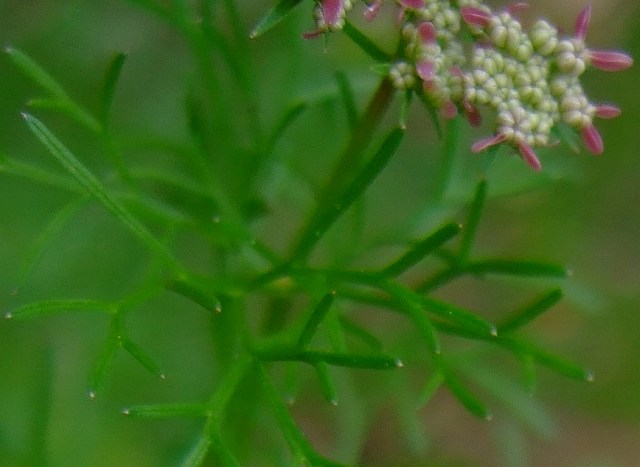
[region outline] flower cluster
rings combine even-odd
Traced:
[[[494,12],[480,0],[392,0],[399,11],[398,22],[401,35],[401,52],[389,67],[389,78],[395,87],[420,92],[447,118],[452,118],[462,111],[472,125],[480,124],[480,109],[489,108],[495,116],[495,134],[474,143],[471,151],[478,152],[496,144],[505,143],[515,148],[530,166],[539,171],[541,166],[534,149],[552,144],[552,128],[561,121],[580,133],[587,149],[595,154],[603,153],[603,141],[593,123],[594,117],[611,118],[621,113],[616,106],[591,103],[581,87],[580,77],[590,67],[608,71],[620,71],[632,65],[632,58],[621,52],[588,49],[584,42],[592,10],[588,6],[578,15],[573,37],[562,37],[554,26],[544,20],[538,21],[526,32],[517,18],[518,11],[527,7],[527,3],[516,3],[501,11]],[[316,30],[304,36],[311,37],[341,29],[345,21],[346,12],[353,8],[355,0],[321,0],[316,7]],[[365,18],[373,20],[384,0],[374,0],[365,4]],[[462,39],[471,36],[472,41]]]

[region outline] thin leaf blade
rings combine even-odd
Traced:
[[[77,181],[107,209],[113,214],[136,236],[151,250],[176,269],[182,269],[178,262],[173,256],[122,204],[109,194],[104,186],[93,173],[89,171],[53,133],[37,118],[24,112],[23,117],[30,129],[49,151],[74,177]]]
[[[31,318],[58,313],[62,312],[77,311],[97,311],[108,312],[112,310],[112,305],[106,302],[93,300],[77,299],[69,300],[48,300],[29,303],[18,307],[4,314],[5,319],[14,319],[18,320]]]
[[[33,59],[19,49],[10,46],[5,48],[5,52],[9,57],[13,64],[27,77],[51,95],[62,99],[69,100],[69,97],[63,87],[42,67]]]
[[[277,4],[269,11],[255,27],[250,34],[250,38],[255,38],[263,34],[272,28],[285,18],[292,10],[296,6],[301,3],[302,0],[279,0]]]
[[[183,417],[205,417],[207,414],[207,407],[203,404],[158,404],[156,405],[142,405],[129,407],[122,410],[123,414],[136,418],[155,419],[159,419]]]

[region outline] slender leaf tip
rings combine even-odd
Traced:
[[[122,410],[121,413],[125,415],[130,415],[130,409],[128,408],[126,408]]]

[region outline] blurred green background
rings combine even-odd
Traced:
[[[543,153],[545,187],[534,190],[540,179],[513,157],[488,174],[492,194],[483,222],[477,251],[550,259],[570,266],[575,274],[565,283],[568,298],[536,323],[532,334],[593,369],[597,379],[591,384],[580,384],[544,372],[535,397],[545,403],[556,427],[541,435],[512,420],[507,410],[498,410],[492,423],[477,422],[443,391],[419,414],[425,434],[426,461],[408,454],[407,441],[398,438],[397,422],[384,410],[377,416],[362,449],[361,465],[640,466],[640,164],[636,156],[640,143],[640,66],[622,73],[589,72],[584,84],[593,100],[618,103],[624,111],[616,120],[597,122],[605,142],[605,155],[596,158],[557,147]],[[103,391],[94,402],[87,397],[87,377],[107,332],[107,320],[102,314],[67,314],[20,322],[0,321],[0,466],[174,466],[200,428],[199,420],[139,421],[121,416],[120,409],[131,404],[200,401],[209,396],[213,384],[211,346],[200,309],[168,292],[131,315],[128,324],[131,335],[159,361],[169,378],[161,383],[125,356],[119,356]],[[184,113],[185,89],[194,77],[192,60],[182,38],[171,27],[125,1],[0,0],[0,42],[23,49],[60,80],[75,99],[93,110],[106,65],[115,52],[126,51],[129,55],[115,98],[114,131],[124,141],[155,134],[178,144],[188,139]],[[286,106],[302,98],[315,104],[282,144],[283,161],[268,194],[272,200],[290,200],[276,209],[276,219],[260,227],[260,234],[277,249],[298,220],[300,200],[311,195],[299,180],[320,180],[329,170],[325,155],[340,150],[345,135],[344,118],[335,98],[334,71],[346,70],[356,87],[360,103],[375,86],[368,59],[343,37],[333,36],[325,51],[321,41],[301,41],[300,33],[310,29],[309,10],[303,5],[279,27],[251,43],[250,58],[260,90],[260,119],[271,127]],[[0,312],[35,299],[72,297],[115,300],[131,289],[144,271],[145,251],[101,206],[83,207],[47,250],[28,282],[15,294],[21,269],[33,243],[54,212],[70,200],[69,194],[5,174],[0,161]],[[409,120],[407,140],[389,170],[387,181],[373,193],[374,234],[418,209],[430,191],[434,134],[424,113],[416,108]],[[0,57],[0,153],[51,171],[61,171],[27,129],[19,114],[39,92],[12,67],[6,57]],[[588,43],[597,48],[621,48],[640,58],[640,1],[595,1]],[[107,165],[91,136],[60,116],[38,113],[96,173],[107,174]],[[532,1],[531,17],[542,15],[569,31],[583,2]],[[461,157],[453,196],[468,197],[480,172],[480,161]],[[172,166],[168,155],[128,146],[124,156],[134,164]],[[238,2],[247,31],[271,5],[268,0]],[[474,293],[462,290],[460,301],[473,303]],[[189,257],[192,246],[183,238],[183,255]],[[313,428],[313,413],[300,416]],[[383,35],[385,28],[377,24],[375,35]]]

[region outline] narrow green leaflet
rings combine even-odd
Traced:
[[[209,451],[212,441],[209,431],[206,427],[202,434],[198,438],[196,442],[189,451],[186,456],[180,464],[181,467],[198,467],[202,465]]]
[[[145,368],[153,374],[157,376],[162,379],[165,379],[165,375],[160,368],[150,356],[138,345],[134,342],[127,338],[122,340],[122,347]]]
[[[347,354],[342,354],[314,351],[308,351],[300,354],[300,359],[311,363],[320,362],[324,362],[330,365],[345,367],[364,369],[388,369],[401,368],[403,365],[399,359],[393,357],[382,355],[369,355]]]
[[[298,102],[291,105],[280,119],[271,133],[267,140],[265,152],[267,153],[271,153],[277,143],[288,129],[299,116],[301,116],[308,106],[307,102]]]
[[[10,311],[5,314],[5,319],[24,319],[48,315],[56,313],[74,311],[92,311],[111,312],[113,309],[113,305],[107,302],[93,300],[75,299],[69,300],[48,300],[29,303],[16,308]]]
[[[88,197],[84,195],[73,200],[56,212],[49,222],[42,227],[40,233],[35,241],[30,247],[20,271],[19,275],[17,288],[22,287],[27,281],[46,252],[60,232],[67,226],[73,216],[77,213],[80,208],[84,206]]]
[[[117,53],[111,61],[106,71],[100,98],[100,121],[103,128],[108,126],[116,85],[122,71],[127,55],[124,53]]]
[[[133,417],[153,419],[164,418],[189,417],[203,417],[207,416],[207,407],[203,404],[159,404],[157,405],[148,405],[134,406],[123,409],[122,413]]]
[[[218,458],[217,459],[222,467],[241,467],[241,465],[234,456],[230,450],[225,444],[222,438],[222,434],[218,431],[212,431],[211,436],[211,448]],[[194,452],[196,449],[194,447]]]
[[[345,72],[341,71],[336,73],[336,79],[341,98],[344,105],[347,117],[347,121],[352,131],[356,127],[359,117],[352,86]]]
[[[383,345],[381,341],[371,333],[363,327],[350,320],[342,315],[340,315],[339,320],[340,324],[345,332],[357,338],[374,351],[379,351],[382,349]]]
[[[329,310],[335,298],[335,293],[330,293],[325,295],[315,307],[298,340],[298,346],[302,349],[307,347],[316,331],[317,327],[324,318]]]
[[[365,35],[361,32],[349,21],[345,21],[343,32],[357,45],[368,55],[377,62],[389,63],[393,58],[381,49]]]
[[[120,343],[116,335],[112,332],[106,342],[102,352],[95,364],[94,368],[89,377],[89,387],[88,394],[91,399],[95,398],[97,394],[103,387],[107,373],[113,364],[118,350],[120,347]]]
[[[306,256],[313,248],[324,234],[333,224],[369,186],[387,164],[399,146],[404,135],[404,131],[398,127],[390,131],[376,153],[351,183],[346,187],[345,191],[332,202],[328,209],[320,210],[318,215],[312,219],[302,235],[292,256],[293,260],[300,259]]]
[[[469,212],[466,223],[463,228],[462,241],[461,243],[459,256],[460,262],[465,263],[470,254],[473,242],[477,233],[477,229],[480,221],[481,214],[487,194],[487,186],[486,181],[482,180],[477,186],[474,198],[469,210]]]
[[[549,436],[555,432],[556,428],[555,424],[552,418],[541,404],[531,397],[525,388],[516,384],[491,368],[474,364],[472,365],[465,365],[464,370],[467,375],[480,386],[497,398],[507,407],[511,410],[514,415],[540,435],[545,436]]]
[[[290,13],[292,9],[298,5],[303,0],[279,0],[277,4],[270,11],[254,28],[250,35],[251,38],[255,38],[264,33],[276,25]]]
[[[0,173],[24,178],[33,182],[40,183],[69,192],[77,194],[85,194],[85,191],[74,180],[51,172],[32,165],[23,163],[12,159],[0,153]]]
[[[206,309],[207,311],[216,312],[222,311],[222,306],[220,300],[212,293],[193,281],[186,279],[177,278],[167,283],[167,289],[171,290],[181,295]]]
[[[436,371],[427,381],[420,392],[418,399],[418,407],[425,406],[433,397],[444,381],[444,376],[440,371]]]
[[[182,268],[178,262],[168,250],[135,218],[131,214],[122,204],[109,194],[103,185],[49,130],[40,120],[23,112],[23,117],[31,130],[61,164],[75,177],[78,182],[106,208],[111,212],[137,237],[152,251],[162,258],[175,269],[181,270]]]
[[[282,401],[270,377],[264,368],[260,365],[258,373],[264,390],[265,395],[278,422],[280,429],[288,444],[292,454],[303,463],[300,465],[323,466],[339,466],[342,465],[325,458],[317,453],[315,449],[303,432],[298,426],[285,405]]]
[[[466,265],[464,269],[468,273],[480,275],[490,274],[511,275],[517,276],[536,277],[565,278],[569,272],[563,267],[558,265],[537,261],[498,259],[488,259],[484,260],[473,261]]]
[[[337,405],[337,396],[335,387],[331,378],[327,364],[323,362],[318,362],[313,365],[315,369],[319,379],[323,394],[326,400],[333,405]]]
[[[507,316],[498,326],[499,333],[509,332],[520,328],[534,319],[546,311],[562,299],[564,293],[559,289],[555,289],[533,302]]]
[[[428,312],[430,312],[471,331],[479,332],[488,337],[495,336],[497,331],[495,325],[478,315],[472,312],[448,303],[426,296],[418,296],[421,302]]]
[[[550,353],[524,341],[509,337],[502,337],[495,342],[515,352],[521,356],[530,358],[540,365],[544,366],[572,379],[589,382],[593,381],[594,377],[592,372],[579,365],[564,358]]]
[[[382,270],[381,274],[392,277],[397,276],[417,263],[459,233],[461,227],[453,222],[442,227],[433,233],[416,243],[416,245],[395,261]]]
[[[15,66],[26,76],[50,94],[62,100],[71,100],[64,89],[53,77],[36,62],[23,52],[13,47],[6,47],[5,51]]]
[[[443,373],[444,381],[450,391],[470,413],[483,420],[489,420],[493,417],[483,402],[482,402],[473,394],[469,391],[458,377],[454,375],[452,371],[441,362],[441,366]]]
[[[98,134],[101,130],[101,124],[89,113],[73,101],[67,98],[52,97],[52,98],[31,99],[28,104],[31,108],[56,111],[69,117],[90,131]]]

